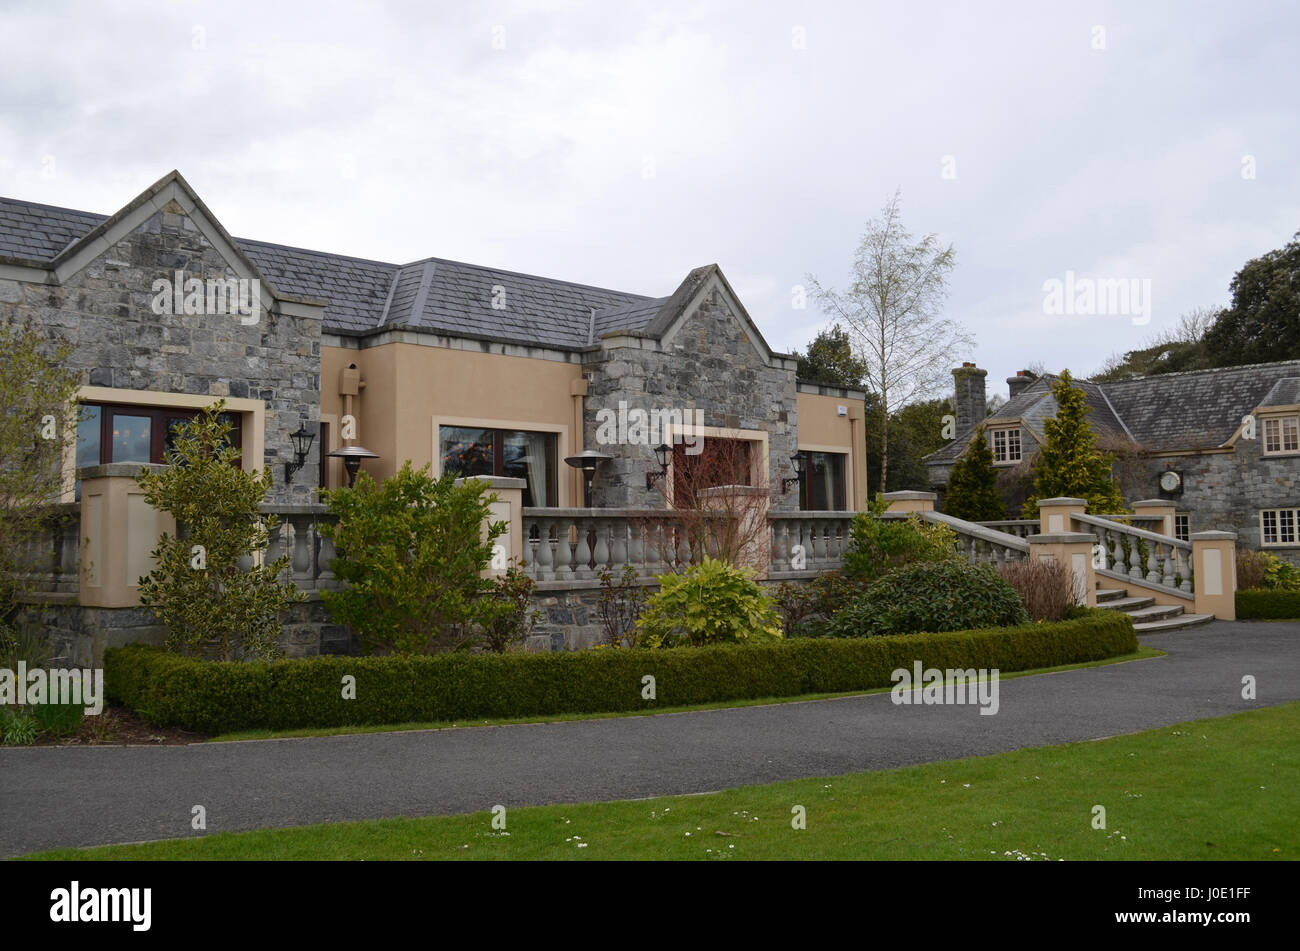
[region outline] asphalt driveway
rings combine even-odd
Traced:
[[[462,813],[491,808],[685,794],[802,777],[826,776],[1099,738],[1300,700],[1300,623],[1218,622],[1142,640],[1169,653],[1164,658],[1002,681],[998,714],[981,716],[977,706],[895,705],[888,694],[691,713],[558,723],[164,747],[0,748],[0,858],[56,847],[116,843],[197,835],[190,827],[192,806],[205,806],[208,833],[333,821]],[[1257,679],[1257,700],[1242,700],[1241,681],[1248,673]]]

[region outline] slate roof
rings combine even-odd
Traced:
[[[390,263],[236,238],[235,242],[277,292],[326,300],[324,330],[339,334],[362,335],[392,328],[514,342],[561,349],[584,348],[612,330],[644,331],[669,300],[437,258],[402,264]],[[0,256],[46,265],[64,249],[106,220],[107,216],[0,197]]]
[[[1152,452],[1220,447],[1233,437],[1244,415],[1264,406],[1300,404],[1300,360],[1155,375],[1102,383],[1076,379],[1074,383],[1085,391],[1090,423],[1097,432],[1134,440],[1140,446]],[[1059,409],[1049,390],[1057,378],[1047,374],[1032,383],[995,413],[995,419],[1019,419],[1041,439],[1045,439],[1043,423]],[[928,466],[950,465],[958,459],[975,433],[975,425],[959,431],[953,441],[924,458]]]

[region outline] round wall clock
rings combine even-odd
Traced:
[[[1168,493],[1174,493],[1180,491],[1182,487],[1182,479],[1181,474],[1175,471],[1170,470],[1162,473],[1159,478],[1159,484],[1162,491]]]

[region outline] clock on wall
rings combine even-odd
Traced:
[[[1159,486],[1162,493],[1168,495],[1181,495],[1183,488],[1183,479],[1181,473],[1172,470],[1168,470],[1161,473],[1159,477]]]

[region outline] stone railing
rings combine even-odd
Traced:
[[[1021,538],[1027,538],[1031,535],[1038,534],[1040,523],[1038,519],[1005,519],[1003,520],[995,520],[979,521],[972,523],[980,526]]]
[[[525,507],[522,511],[522,532],[525,573],[538,582],[594,581],[606,569],[618,578],[626,565],[634,568],[638,577],[646,580],[654,575],[685,570],[702,559],[704,554],[717,555],[719,548],[719,535],[728,519],[724,513],[693,512],[676,516],[671,510],[647,509],[557,508]]]
[[[1191,543],[1126,524],[1115,519],[1123,517],[1082,514],[1074,514],[1074,521],[1094,528],[1099,540],[1093,559],[1096,570],[1162,587],[1188,595],[1193,595],[1191,565],[1193,547]],[[1132,516],[1135,520],[1164,522],[1158,516]]]
[[[77,593],[78,587],[81,513],[80,504],[74,502],[50,505],[43,514],[41,531],[30,539],[20,554],[17,575],[20,586],[29,591],[41,594]]]
[[[837,570],[842,566],[842,557],[849,544],[854,512],[808,511],[770,514],[768,518],[771,534],[771,559],[769,577],[796,575],[800,572],[816,573]]]
[[[287,552],[291,557],[286,577],[294,582],[298,588],[308,592],[337,587],[338,583],[329,567],[334,557],[334,545],[319,532],[320,523],[336,520],[323,504],[264,504],[259,510],[264,514],[277,516],[277,523],[270,529],[270,543],[263,555],[263,560],[272,562]],[[243,567],[252,565],[249,559]]]
[[[987,563],[995,566],[1028,558],[1030,551],[1030,543],[1022,537],[933,511],[920,512],[921,518],[930,523],[945,525],[957,534],[959,551],[972,563]]]

